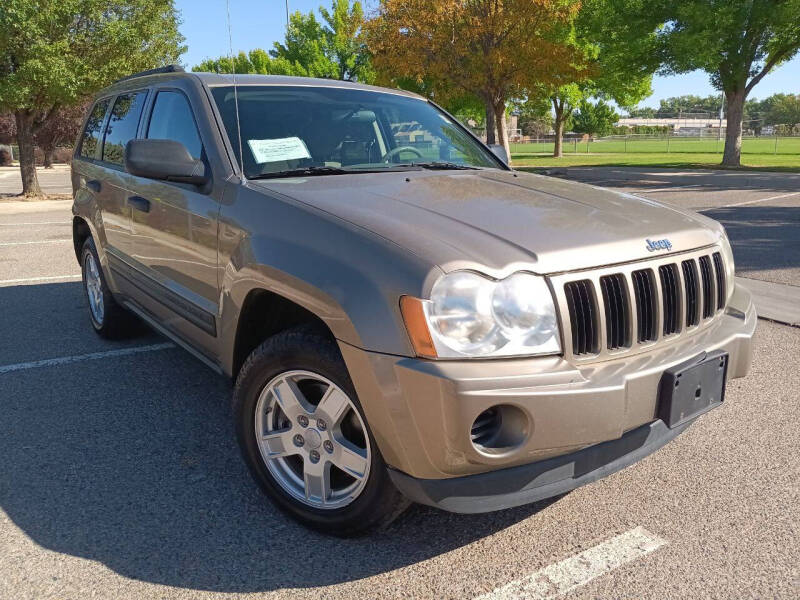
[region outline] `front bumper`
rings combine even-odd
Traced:
[[[701,353],[722,350],[729,354],[728,379],[742,377],[748,372],[751,360],[751,341],[757,319],[749,292],[737,286],[725,312],[713,324],[694,335],[644,353],[587,364],[573,364],[558,356],[507,360],[429,361],[367,352],[344,344],[340,346],[374,437],[398,487],[415,500],[461,511],[468,497],[475,497],[475,510],[490,510],[530,501],[565,491],[630,464],[673,438],[682,428],[660,432],[658,425],[658,387],[663,371]],[[527,425],[523,441],[500,451],[484,451],[473,444],[469,434],[473,423],[481,412],[495,405],[511,406],[525,417]],[[487,498],[486,489],[498,491],[491,496],[505,496],[500,490],[513,491],[512,498]]]
[[[663,446],[683,432],[692,422],[688,422],[670,430],[661,419],[625,433],[621,438],[594,445],[572,453],[529,464],[469,476],[445,479],[418,479],[392,469],[388,471],[394,484],[406,497],[415,502],[458,513],[479,513],[500,510],[530,503],[562,494],[616,472],[640,460]]]

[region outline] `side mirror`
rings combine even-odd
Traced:
[[[200,186],[209,180],[205,173],[205,164],[200,160],[193,158],[183,144],[174,140],[152,139],[136,139],[128,142],[125,149],[125,166],[128,172],[134,175],[146,178],[192,184]]]
[[[489,145],[491,152],[505,164],[508,165],[509,163],[509,158],[503,145],[495,145]]]

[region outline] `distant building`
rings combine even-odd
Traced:
[[[717,117],[705,117],[699,118],[693,116],[688,118],[680,117],[673,118],[639,117],[628,117],[620,118],[616,125],[619,126],[635,127],[640,126],[662,126],[670,127],[675,134],[680,135],[698,135],[711,129],[718,131],[720,127],[725,131],[727,123],[725,118],[721,120]]]

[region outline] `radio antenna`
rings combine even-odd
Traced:
[[[239,154],[240,177],[242,182],[246,181],[243,169],[243,149],[240,122],[238,95],[236,76],[236,65],[233,52],[232,37],[232,31],[230,13],[230,0],[226,0],[227,25],[228,29],[229,45],[229,51],[232,70],[233,85],[235,106],[235,112]]]

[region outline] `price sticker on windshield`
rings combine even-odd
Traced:
[[[248,145],[257,163],[260,164],[283,161],[305,159],[312,158],[304,141],[297,137],[286,137],[288,138],[266,139],[256,140],[252,139],[248,140]]]

